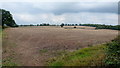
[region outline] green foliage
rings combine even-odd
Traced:
[[[0,22],[3,28],[4,28],[4,26],[14,27],[18,27],[18,26],[13,19],[12,14],[10,14],[10,12],[3,9],[0,9],[0,13],[1,19],[3,21]]]
[[[65,24],[65,26],[85,26],[96,27],[96,29],[111,29],[116,30],[120,30],[120,25],[114,25],[116,26],[111,25],[107,25],[103,24],[104,25],[100,24]]]
[[[13,62],[12,61],[11,55],[9,58],[5,59],[2,60],[2,66],[17,66],[19,65]]]
[[[63,27],[65,25],[63,23],[59,26]]]
[[[120,36],[117,37],[117,38],[110,43],[107,44],[107,48],[106,49],[107,53],[106,54],[107,56],[105,61],[107,65],[120,65]]]
[[[101,26],[97,26],[96,29],[111,29],[116,30],[120,30],[120,25],[113,26],[111,25],[99,25]]]
[[[81,49],[76,51],[67,53],[68,54],[63,54],[62,56],[51,59],[49,63],[49,66],[99,66],[104,65],[104,62],[103,61],[105,56],[104,52],[105,53],[104,51],[105,45],[99,45],[91,47]]]
[[[6,62],[1,66],[19,66],[15,63],[10,61],[8,61]]]
[[[113,26],[111,25],[107,25],[95,24],[82,24],[79,26],[87,26],[96,27],[96,29],[111,29],[116,30],[120,30],[120,25]]]

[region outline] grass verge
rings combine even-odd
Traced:
[[[101,44],[103,45],[98,45],[86,48],[81,49],[73,52],[70,52],[66,54],[59,57],[58,57],[51,59],[49,63],[47,64],[50,66],[100,66],[104,65],[105,51],[105,46],[106,48],[105,44]]]

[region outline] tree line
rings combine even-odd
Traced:
[[[80,26],[84,26],[97,27],[94,29],[107,29],[120,30],[120,25],[114,25],[116,26],[111,25],[107,25],[103,24],[104,25],[100,24],[65,24],[63,23],[59,25],[53,24],[52,25],[48,23],[44,23],[35,25],[32,24],[28,25],[18,25],[16,24],[14,19],[13,18],[11,13],[10,12],[3,9],[0,9],[0,24],[4,30],[5,27],[13,27],[26,26],[62,26],[60,27],[69,26],[74,26],[75,27]]]
[[[94,29],[109,29],[116,30],[120,30],[120,25],[111,25],[99,24],[63,24],[63,23],[59,26],[63,27],[64,26],[84,26],[97,27]]]
[[[109,29],[116,30],[120,30],[120,25],[108,25],[102,24],[104,25],[100,24],[81,24],[81,26],[86,26],[97,27],[94,29]]]
[[[18,25],[21,26],[50,26],[50,24],[42,23],[43,24],[39,24],[35,25],[33,24],[25,25]]]

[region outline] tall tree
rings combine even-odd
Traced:
[[[4,26],[15,27],[17,27],[17,25],[14,20],[11,13],[10,12],[3,9],[0,9],[0,14],[1,18],[0,19],[0,26],[1,24],[4,29]],[[1,20],[2,20],[2,21],[1,22]]]

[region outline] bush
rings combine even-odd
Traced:
[[[117,37],[117,38],[110,43],[107,44],[106,53],[106,58],[105,63],[108,65],[116,65],[114,66],[119,65],[120,65],[120,36]]]

